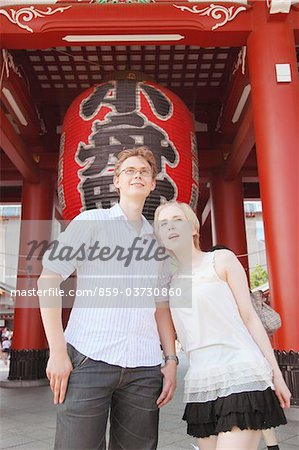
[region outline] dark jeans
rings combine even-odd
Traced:
[[[87,358],[68,344],[69,354],[74,367],[70,377],[65,401],[57,407],[57,421],[55,449],[68,450],[72,449],[89,450],[97,449],[102,450],[106,449],[106,428],[110,409],[110,423],[109,450],[153,450],[157,448],[159,412],[156,403],[162,387],[162,377],[160,366],[148,367],[126,368]]]

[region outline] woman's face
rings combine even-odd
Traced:
[[[191,224],[187,219],[185,215],[181,209],[176,205],[170,205],[164,207],[161,211],[158,218],[157,225],[158,232],[161,240],[166,249],[171,250],[175,253],[178,251],[182,250],[186,251],[186,248],[191,250],[192,246],[192,228]]]

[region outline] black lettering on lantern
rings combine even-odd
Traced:
[[[136,81],[124,80],[126,81],[114,81],[97,86],[91,95],[87,99],[83,101],[80,110],[80,116],[85,119],[90,119],[96,115],[102,106],[106,106],[110,107],[119,114],[123,114],[127,112],[133,112],[136,108]]]
[[[177,190],[176,185],[173,185],[170,180],[170,178],[168,175],[161,180],[156,179],[156,189],[150,193],[149,197],[147,198],[144,206],[143,213],[149,220],[154,220],[154,213],[156,209],[160,204],[161,200],[165,200],[169,201],[177,197]]]
[[[144,94],[155,116],[159,119],[168,120],[173,114],[173,105],[167,96],[156,87],[137,82],[133,80],[121,80],[107,83],[96,87],[90,96],[81,103],[80,110],[80,116],[85,120],[90,120],[99,112],[102,106],[106,106],[111,109],[102,120],[97,119],[92,122],[91,131],[88,144],[80,142],[78,146],[75,158],[79,165],[84,166],[79,172],[80,182],[79,186],[84,210],[98,207],[109,208],[116,202],[117,196],[113,184],[113,168],[116,155],[125,148],[130,148],[144,145],[149,147],[153,152],[156,158],[158,171],[157,189],[151,194],[146,203],[153,212],[147,218],[152,218],[154,210],[160,203],[161,197],[169,200],[177,196],[177,187],[173,181],[166,172],[166,163],[172,167],[177,165],[179,158],[178,152],[165,130],[149,120],[140,110],[140,93]]]
[[[88,120],[95,116],[103,105],[110,106],[112,99],[110,99],[108,105],[106,101],[107,95],[114,87],[112,83],[106,83],[96,87],[92,94],[85,100],[81,103],[80,110],[80,115],[83,119]]]
[[[156,116],[164,120],[168,119],[172,116],[173,110],[173,106],[169,99],[166,96],[166,95],[154,87],[140,82],[140,88],[145,94],[150,105],[152,110]]]

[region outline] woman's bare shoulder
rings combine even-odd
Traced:
[[[227,249],[218,249],[220,250],[215,250],[215,259],[217,259],[219,261],[231,261],[237,258],[236,257],[236,256],[231,250]]]

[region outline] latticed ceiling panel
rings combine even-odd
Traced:
[[[176,45],[146,46],[134,45],[132,46],[118,46],[114,47],[108,46],[97,47],[93,46],[83,47],[60,47],[44,50],[25,50],[13,52],[20,65],[30,67],[32,73],[26,76],[32,76],[42,89],[84,89],[103,80],[108,72],[126,70],[139,71],[147,74],[161,84],[170,88],[191,87],[225,87],[235,61],[237,50],[226,47],[218,48],[204,48],[193,46]]]

